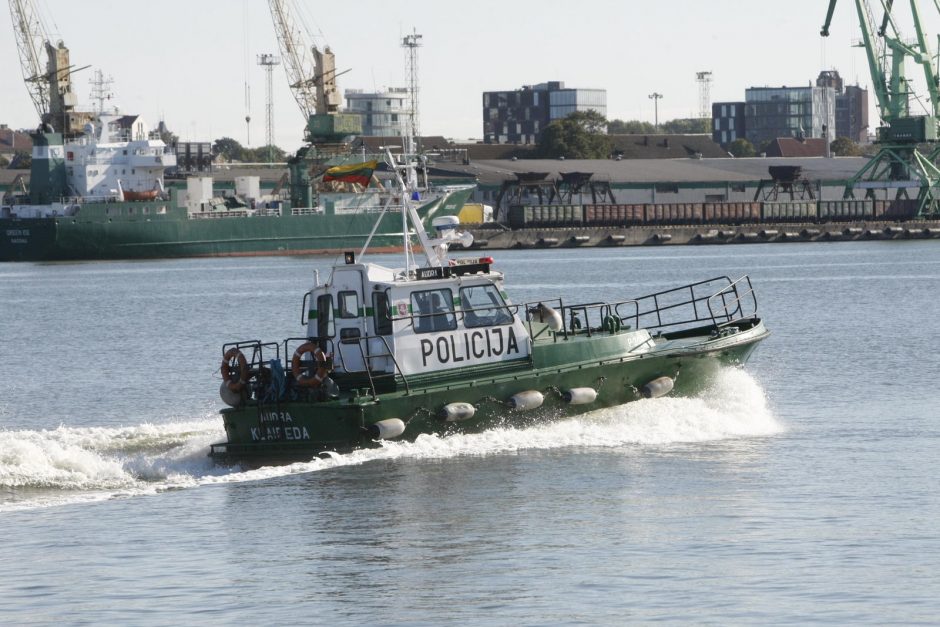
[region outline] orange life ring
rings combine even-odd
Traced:
[[[224,355],[221,367],[221,375],[228,389],[234,392],[240,392],[245,386],[249,378],[249,370],[246,357],[239,349],[233,347],[227,351]],[[237,379],[236,376],[236,365],[237,367]]]
[[[298,385],[305,387],[318,387],[328,375],[330,371],[328,367],[328,357],[320,347],[315,342],[306,342],[296,349],[291,360],[291,371]],[[303,374],[302,357],[305,353],[311,353],[318,366],[316,372],[313,376],[306,376]]]

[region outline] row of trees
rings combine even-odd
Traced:
[[[658,132],[651,123],[635,120],[627,121],[617,120],[609,121],[597,111],[577,111],[564,119],[553,121],[544,129],[537,144],[539,156],[550,158],[559,157],[585,159],[608,158],[613,150],[609,135],[620,134],[695,134],[710,133],[711,121],[706,119],[676,119],[661,124]],[[767,151],[768,141],[756,148],[751,142],[742,138],[731,143],[727,149],[734,157],[752,157]],[[845,137],[840,137],[831,143],[831,153],[836,156],[861,156],[866,153],[858,144]]]
[[[728,152],[736,157],[753,157],[759,154],[766,152],[770,142],[764,142],[756,148],[749,140],[740,137],[728,146]],[[831,153],[835,156],[863,156],[867,153],[859,144],[846,137],[839,137],[830,144]]]
[[[637,120],[631,120],[625,121],[617,119],[611,120],[607,126],[607,134],[656,134],[660,133],[669,134],[712,134],[712,124],[710,119],[696,118],[681,118],[664,122],[657,128],[653,123]]]
[[[676,119],[661,124],[658,130],[650,123],[637,120],[624,121],[618,120],[609,121],[597,111],[576,111],[563,119],[553,121],[542,131],[537,145],[540,156],[551,158],[563,157],[585,159],[609,157],[613,148],[609,135],[624,134],[693,134],[710,133],[711,121],[706,119]]]
[[[635,120],[608,120],[598,112],[592,110],[575,112],[563,119],[554,121],[545,128],[541,135],[537,146],[539,155],[548,158],[562,157],[580,159],[608,158],[613,150],[609,135],[618,134],[657,134],[655,127],[651,123]],[[288,157],[283,150],[275,146],[266,146],[255,148],[243,147],[235,138],[223,137],[213,143],[213,154],[229,162],[262,163],[271,161],[282,162]],[[700,119],[676,119],[661,124],[658,132],[671,134],[693,134],[710,132],[710,120]],[[752,157],[766,151],[766,144],[756,147],[743,137],[731,143],[727,149],[734,157]],[[845,137],[840,137],[831,143],[832,154],[838,156],[859,156],[865,153],[858,144]],[[14,167],[29,168],[29,154],[25,152],[14,159]],[[10,164],[0,156],[0,167],[6,167]],[[177,138],[171,135],[164,140],[170,143]]]
[[[256,148],[243,147],[237,140],[229,137],[222,137],[214,142],[212,150],[213,154],[230,162],[256,163],[279,162],[286,161],[287,155],[283,150],[276,146],[264,146]]]

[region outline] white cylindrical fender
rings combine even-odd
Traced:
[[[242,401],[241,394],[230,389],[227,384],[223,381],[220,387],[220,397],[223,402],[233,408],[240,406]]]
[[[573,388],[567,391],[562,394],[563,400],[567,403],[573,405],[587,404],[595,401],[597,397],[597,392],[595,389],[588,387],[582,387],[580,388]]]
[[[648,398],[657,398],[665,395],[672,391],[674,384],[674,380],[666,375],[652,380],[643,386],[641,390],[643,397]]]
[[[375,440],[387,440],[396,438],[404,433],[406,426],[402,419],[392,418],[378,421],[366,428],[369,433]]]
[[[508,400],[513,409],[520,410],[530,410],[540,407],[544,401],[544,397],[541,392],[534,390],[530,390],[515,394]]]
[[[476,408],[472,404],[464,402],[455,402],[444,406],[441,410],[439,414],[446,422],[457,422],[467,420],[471,418],[475,415]]]

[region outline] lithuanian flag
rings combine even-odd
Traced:
[[[336,181],[350,183],[358,183],[364,187],[368,187],[373,171],[377,168],[378,162],[374,160],[366,162],[331,167],[324,173],[323,178],[324,182]]]

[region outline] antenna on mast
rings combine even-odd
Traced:
[[[274,135],[273,70],[274,66],[280,64],[280,59],[272,54],[266,53],[258,56],[258,65],[264,67],[266,74],[266,87],[267,91],[266,98],[266,146],[268,150],[268,156],[269,162],[273,162],[274,158]]]
[[[406,35],[403,39],[402,47],[406,50],[407,58],[407,68],[409,79],[410,108],[409,113],[409,130],[410,136],[416,139],[419,135],[418,104],[419,87],[418,80],[418,68],[417,49],[422,45],[420,41],[423,37],[414,30],[412,34]]]
[[[699,117],[702,119],[711,119],[710,85],[712,80],[712,71],[701,71],[696,73],[696,80],[699,85]]]
[[[96,102],[95,113],[101,115],[104,111],[104,102],[111,99],[113,95],[110,88],[113,83],[113,78],[109,75],[106,79],[100,69],[95,71],[94,77],[89,82],[91,86],[90,98]]]
[[[246,125],[246,146],[250,147],[251,143],[250,138],[250,127],[251,117],[250,113],[251,109],[250,98],[250,85],[246,80],[245,87],[245,97],[246,113],[245,117]]]

